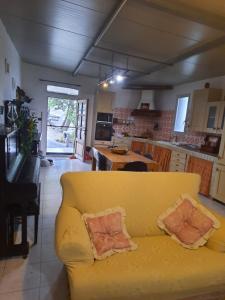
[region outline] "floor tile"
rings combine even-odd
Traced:
[[[56,286],[61,284],[66,285],[67,283],[67,277],[66,273],[65,268],[61,262],[57,261],[53,261],[51,262],[45,262],[41,263],[41,287],[49,287],[53,285]]]
[[[42,246],[41,251],[41,260],[42,264],[44,262],[54,261],[58,261],[58,257],[56,256],[55,247],[54,243],[50,244],[46,244]]]
[[[39,300],[40,289],[38,287],[37,289],[25,290],[17,292],[10,293],[4,294],[3,293],[0,297],[1,300]]]
[[[43,229],[41,233],[41,240],[42,246],[48,244],[54,244],[55,228],[50,228],[46,229]]]
[[[68,300],[70,299],[69,294],[69,288],[67,283],[65,282],[57,284],[56,284],[46,287],[41,287],[40,290],[40,300]]]
[[[44,229],[46,229],[51,228],[55,226],[55,222],[56,216],[43,216],[41,228]]]
[[[16,291],[20,291],[22,290],[38,288],[40,285],[41,274],[40,273],[40,263],[30,264],[28,260],[25,260],[21,258],[17,258],[15,259],[10,259],[6,261],[6,265],[4,270],[3,275],[0,281],[0,294],[8,293]]]

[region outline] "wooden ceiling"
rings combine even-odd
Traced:
[[[47,66],[77,74],[102,78],[120,70],[127,75],[129,83],[140,84],[177,84],[225,74],[225,4],[224,0],[127,0],[31,0],[0,0],[0,16],[15,45],[24,61],[34,64]]]

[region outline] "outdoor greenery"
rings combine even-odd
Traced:
[[[69,100],[56,98],[49,98],[48,103],[48,104],[49,109],[62,110],[64,113],[65,111],[65,116],[64,120],[61,125],[62,127],[69,126],[72,124],[75,125],[74,123],[76,120],[76,101]],[[50,114],[50,111],[49,112]]]

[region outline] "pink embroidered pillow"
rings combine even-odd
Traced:
[[[166,212],[159,216],[157,222],[158,226],[169,234],[175,240],[185,247],[191,249],[196,249],[201,246],[205,244],[214,231],[220,227],[220,223],[208,210],[198,203],[188,195],[182,195],[180,199],[176,203],[173,207],[169,208]]]
[[[94,257],[99,260],[106,258],[106,257],[118,252],[124,252],[128,250],[134,250],[138,247],[131,240],[126,228],[124,220],[126,215],[124,209],[117,207],[119,208],[110,209],[94,214],[84,214],[83,219],[86,225],[91,241],[93,249]]]

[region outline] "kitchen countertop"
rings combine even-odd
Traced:
[[[185,153],[188,155],[194,156],[199,158],[214,162],[217,162],[218,160],[218,159],[217,155],[209,153],[206,153],[200,150],[196,149],[188,149],[183,147],[185,146],[179,146],[179,143],[174,143],[167,141],[158,141],[144,138],[132,137],[123,137],[126,139],[141,141],[152,144],[157,146],[161,146],[168,149],[180,152]],[[120,140],[120,137],[116,137],[119,138]],[[121,139],[123,138],[122,136]]]

